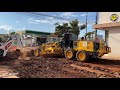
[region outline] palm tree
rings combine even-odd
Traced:
[[[84,30],[82,29],[86,28],[86,25],[84,24],[80,26],[79,27],[79,22],[77,18],[76,20],[74,20],[70,22],[69,21],[70,26],[69,27],[68,23],[64,23],[61,25],[57,22],[56,24],[55,22],[55,27],[56,25],[55,30],[55,34],[60,36],[66,32],[70,31],[72,33],[76,34],[78,36],[80,34],[80,30]]]
[[[89,40],[92,38],[93,40],[93,34],[95,34],[95,31],[91,32],[89,32],[85,34],[85,37],[89,36],[88,37]],[[92,36],[92,37],[91,37],[91,36]]]
[[[78,19],[75,20],[70,22],[71,32],[77,35],[77,37],[80,33],[80,30],[82,30],[87,26],[85,24],[80,26],[79,27],[79,23]]]

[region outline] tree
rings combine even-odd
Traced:
[[[75,20],[70,22],[71,32],[77,35],[78,37],[79,33],[80,33],[78,23],[79,25],[79,21],[77,19]]]
[[[79,27],[79,22],[77,18],[76,20],[74,20],[68,23],[63,23],[61,26],[58,22],[56,23],[55,24],[56,28],[55,26],[55,34],[60,36],[69,30],[70,32],[76,34],[78,36],[80,34],[80,30],[82,30],[87,27],[86,26],[85,24],[80,26]],[[71,26],[68,25],[69,23],[70,25]]]
[[[82,30],[86,28],[86,24],[84,24],[80,26],[80,30]]]
[[[79,22],[77,18],[76,20],[74,20],[70,22],[71,32],[77,35],[77,37],[80,33],[80,30],[82,30],[86,28],[86,25],[84,24],[80,26],[79,27]]]
[[[94,31],[91,32],[89,32],[85,34],[85,37],[89,36],[88,37],[89,41],[91,39],[91,35],[93,39],[93,36],[92,35],[96,32]]]
[[[66,33],[69,28],[70,30],[70,27],[68,25],[68,23],[63,23],[61,26],[58,22],[54,24],[56,25],[55,29],[55,34],[59,36],[62,36],[63,33],[64,35],[65,31]]]
[[[54,24],[56,25],[55,29],[55,33],[53,34],[61,36],[63,27],[58,23]]]
[[[11,32],[10,35],[15,35],[15,32]]]

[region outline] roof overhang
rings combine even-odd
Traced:
[[[103,29],[113,27],[120,27],[120,22],[116,22],[112,23],[108,23],[100,24],[93,25],[93,28],[96,29]]]

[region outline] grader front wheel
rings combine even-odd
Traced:
[[[78,51],[76,54],[76,59],[79,61],[83,62],[87,62],[89,58],[89,56],[87,52],[85,51]]]
[[[65,52],[65,57],[68,59],[74,59],[75,57],[75,51],[72,49],[67,49]]]

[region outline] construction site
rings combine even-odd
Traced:
[[[85,33],[84,36],[78,38],[79,33],[73,32],[77,30],[79,30],[78,31],[83,29],[87,30],[86,27],[87,23],[77,27],[79,21],[75,20],[70,22],[71,27],[68,24],[64,23],[61,25],[57,23],[55,28],[55,32],[54,33],[46,32],[31,30],[27,30],[15,32],[10,33],[5,35],[1,34],[0,37],[1,37],[0,50],[0,78],[120,78],[120,59],[119,54],[114,51],[114,48],[116,51],[116,49],[111,42],[110,38],[111,36],[110,30],[108,30],[108,27],[113,27],[115,28],[119,26],[117,23],[117,26],[111,25],[113,26],[105,25],[101,26],[101,23],[96,22],[93,26],[94,31]],[[104,31],[105,35],[105,39],[103,41],[102,37],[99,38],[97,33],[98,29],[102,29]],[[117,13],[113,14],[113,12],[111,16],[113,21],[117,20],[120,13]],[[115,38],[111,40],[114,42]],[[108,41],[108,35],[110,39]],[[114,37],[113,33],[112,36]],[[40,14],[43,15],[45,14]]]

